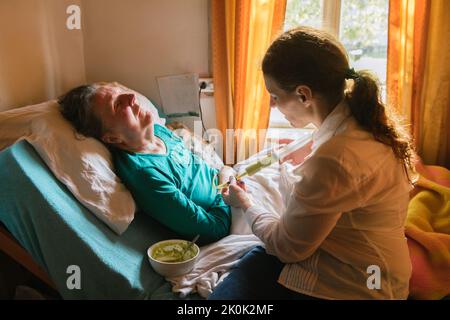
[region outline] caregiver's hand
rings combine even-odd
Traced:
[[[229,205],[234,207],[241,208],[245,211],[254,204],[250,196],[246,191],[245,185],[243,181],[237,181],[234,177],[230,177],[230,184],[228,188],[222,189],[222,195],[225,202]]]

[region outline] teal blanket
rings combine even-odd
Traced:
[[[146,257],[146,250],[152,244],[160,240],[177,237],[147,215],[137,213],[134,220],[125,233],[119,236],[114,233],[76,200],[64,185],[57,180],[40,158],[31,145],[22,141],[0,152],[0,220],[19,242],[48,273],[55,284],[62,297],[66,299],[177,299],[178,295],[171,292],[171,285],[153,271]],[[66,282],[73,272],[68,273],[68,268],[74,265],[80,268],[80,289],[69,289]]]

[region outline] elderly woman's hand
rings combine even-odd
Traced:
[[[238,181],[232,176],[229,181],[230,181],[228,188],[222,188],[222,195],[226,204],[234,207],[241,208],[245,211],[254,204],[250,195],[246,191],[245,185],[243,181]]]
[[[237,174],[235,170],[231,167],[227,166],[224,166],[220,169],[219,174],[219,185],[224,183],[230,180],[230,177],[234,177]]]

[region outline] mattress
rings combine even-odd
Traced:
[[[120,237],[114,233],[76,200],[64,185],[57,180],[29,143],[22,141],[0,152],[0,220],[17,240],[32,256],[37,263],[47,272],[64,299],[178,299],[178,295],[171,292],[171,285],[151,268],[146,256],[147,247],[160,240],[176,237],[173,233],[145,214],[136,213],[134,221]],[[195,294],[187,299],[199,299]],[[72,278],[76,273],[79,278]]]

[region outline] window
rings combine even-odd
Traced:
[[[308,25],[317,28],[322,28],[322,0],[287,0],[285,18],[284,31],[295,27],[299,25]]]
[[[383,100],[385,97],[387,54],[388,0],[287,0],[284,30],[287,30],[299,25],[307,25],[327,30],[337,35],[347,50],[350,60],[350,66],[356,70],[365,69],[370,69],[377,75],[381,84]],[[273,133],[281,129],[285,133],[291,126],[277,108],[271,108],[269,131]]]

